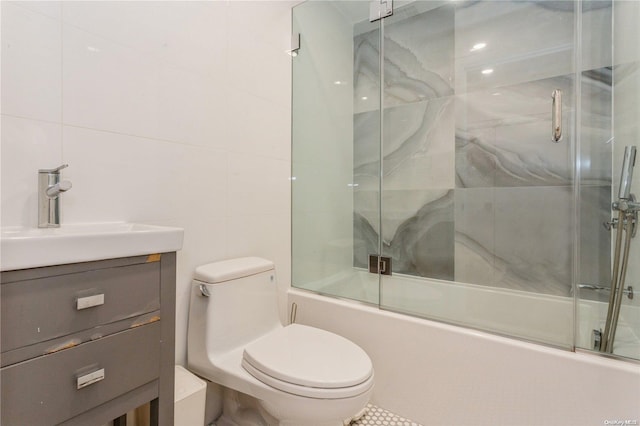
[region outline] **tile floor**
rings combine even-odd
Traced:
[[[368,404],[368,409],[366,414],[359,419],[352,422],[350,426],[380,426],[378,425],[387,426],[423,426],[418,423],[412,421],[390,412],[374,405]]]

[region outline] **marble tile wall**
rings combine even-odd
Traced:
[[[393,272],[550,294],[569,295],[571,286],[574,214],[573,195],[574,175],[573,148],[580,135],[581,216],[581,282],[603,283],[608,277],[610,236],[600,224],[608,219],[611,178],[611,47],[610,31],[611,1],[591,2],[584,4],[583,19],[585,30],[581,90],[581,134],[575,136],[574,73],[574,10],[571,2],[503,2],[485,1],[438,5],[427,10],[420,1],[385,22],[382,220],[378,211],[379,141],[375,127],[380,111],[365,104],[361,98],[374,96],[371,75],[378,62],[378,30],[355,34],[354,179],[359,185],[354,195],[354,239],[359,242],[353,264],[365,267],[367,254],[376,252],[380,225],[384,253],[393,257]],[[551,142],[551,94],[554,89],[563,90],[563,141],[557,144]]]

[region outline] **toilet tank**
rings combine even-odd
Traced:
[[[188,339],[188,356],[190,361],[203,355],[212,360],[246,344],[271,331],[282,326],[279,317],[277,297],[277,287],[275,269],[272,261],[255,257],[247,257],[206,264],[196,269],[191,288]]]

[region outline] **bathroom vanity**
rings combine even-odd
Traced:
[[[100,425],[117,418],[143,404],[151,401],[151,424],[173,425],[176,252],[182,246],[182,230],[179,230],[179,243],[147,246],[174,249],[170,251],[131,255],[131,249],[124,257],[12,269],[16,264],[4,252],[17,247],[9,244],[3,231],[3,265],[0,277],[1,327],[1,425],[6,426],[39,425]],[[85,245],[85,251],[91,252],[91,245]]]

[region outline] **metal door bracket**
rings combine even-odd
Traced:
[[[370,3],[370,22],[374,22],[381,19],[393,15],[393,0],[372,0]]]
[[[297,33],[297,32],[292,34],[291,41],[291,49],[286,51],[288,54],[293,57],[297,56],[300,49],[301,44],[300,39],[301,41],[301,37],[300,33]]]
[[[383,275],[392,275],[392,261],[390,257],[387,257],[375,255],[369,255],[369,272],[371,273]]]

